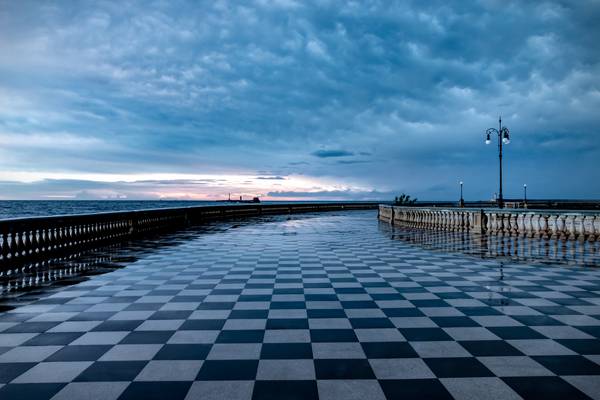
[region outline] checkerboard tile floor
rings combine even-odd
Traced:
[[[377,223],[375,211],[268,218],[259,222],[221,223],[227,228],[199,235],[143,255],[123,268],[74,285],[47,292],[36,301],[0,314],[0,399],[230,399],[520,399],[600,399],[600,269],[544,265],[506,264],[462,255],[432,251],[391,238],[388,229]]]

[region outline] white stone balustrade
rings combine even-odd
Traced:
[[[392,224],[418,228],[459,232],[463,231],[511,236],[521,236],[535,238],[550,239],[600,241],[600,213],[588,212],[516,210],[482,209],[455,209],[408,207],[380,205],[379,210],[379,219]]]

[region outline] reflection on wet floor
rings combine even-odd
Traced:
[[[394,239],[417,245],[430,250],[465,254],[481,258],[493,258],[516,261],[550,264],[562,264],[582,266],[600,266],[600,243],[595,242],[532,238],[511,236],[478,234],[466,232],[452,232],[403,227],[390,226],[389,224],[381,222],[380,229]]]
[[[0,312],[33,302],[49,291],[60,290],[61,287],[74,285],[87,280],[92,276],[108,273],[126,266],[142,258],[168,247],[177,246],[190,240],[202,234],[215,234],[242,227],[249,224],[257,224],[278,221],[282,221],[289,229],[283,235],[295,234],[293,228],[295,220],[316,217],[320,214],[303,214],[301,215],[265,216],[209,222],[203,225],[195,226],[166,233],[159,233],[143,238],[81,251],[44,261],[27,263],[8,273],[0,270]]]
[[[283,223],[284,230],[281,235],[296,235],[295,227],[304,219],[318,217],[319,213],[289,216],[267,216],[211,222],[207,224],[173,232],[153,235],[145,238],[83,251],[60,258],[25,265],[15,274],[0,274],[0,311],[13,308],[36,300],[44,293],[87,280],[91,276],[111,272],[166,247],[176,246],[194,238],[200,234],[218,233],[248,225],[279,221]],[[379,231],[395,239],[430,250],[442,252],[461,253],[478,258],[551,264],[562,264],[582,266],[600,266],[600,244],[592,242],[567,241],[507,236],[492,236],[461,232],[451,232],[393,226],[379,221]],[[352,227],[345,226],[338,233],[342,234]],[[337,215],[340,213],[330,213],[327,215]]]

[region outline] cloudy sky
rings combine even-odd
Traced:
[[[466,199],[489,199],[497,189],[497,146],[484,144],[484,129],[496,126],[499,113],[513,135],[505,151],[505,197],[520,197],[525,182],[531,197],[600,198],[600,0],[550,1],[299,1],[289,0],[219,1],[0,1],[0,199],[43,198],[163,198],[218,199],[229,194],[278,199],[387,199],[402,191],[422,199],[456,199],[459,180],[464,180]]]

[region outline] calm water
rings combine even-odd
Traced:
[[[85,200],[59,200],[41,201],[34,200],[30,201],[0,201],[0,219],[23,217],[80,214],[104,212],[125,211],[145,209],[170,208],[181,207],[215,205],[224,203],[209,202],[207,201],[127,201],[107,200],[103,201]]]

